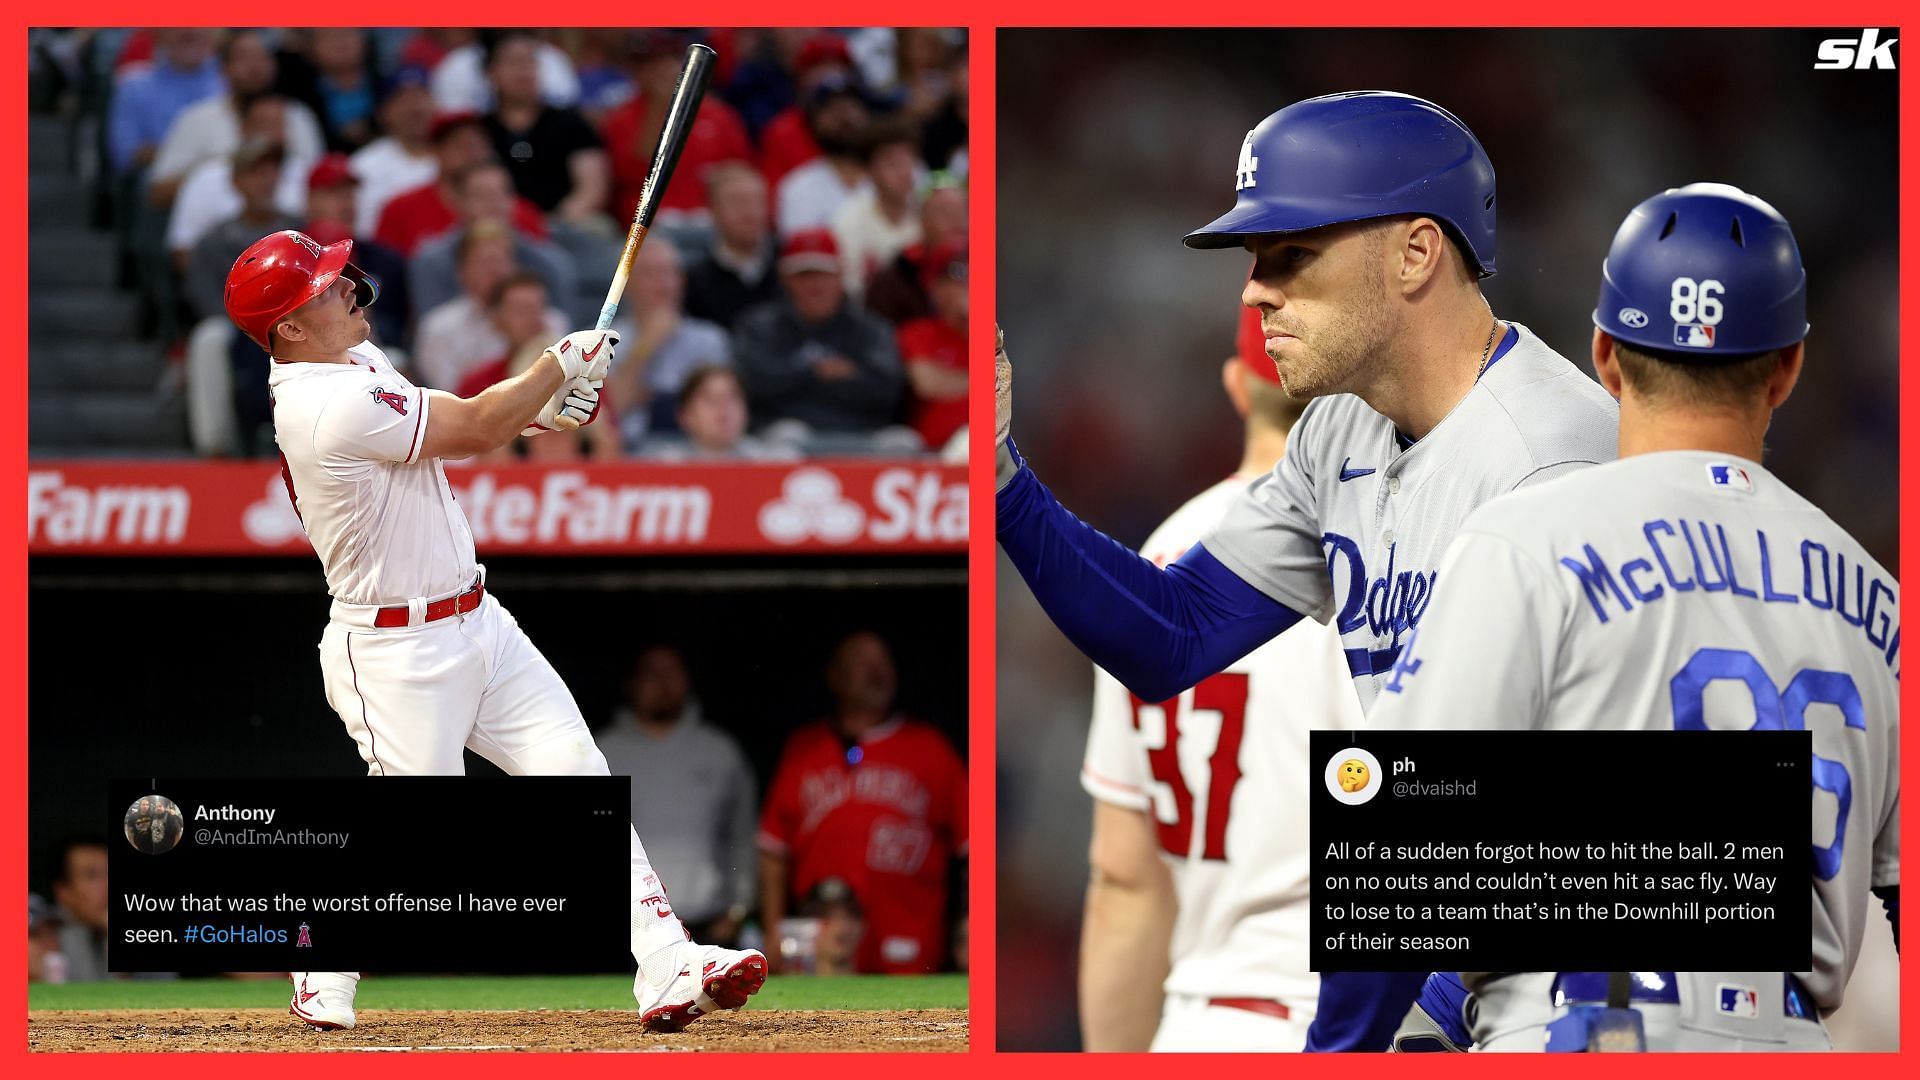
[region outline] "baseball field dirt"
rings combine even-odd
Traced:
[[[704,1017],[679,1034],[653,1034],[642,1031],[632,1008],[629,976],[371,976],[361,983],[355,1029],[318,1033],[288,1015],[286,980],[208,978],[167,981],[130,981],[29,987],[28,1047],[33,1051],[150,1052],[299,1051],[372,1052],[395,1051],[966,1051],[968,1044],[967,983],[964,975],[930,976],[773,977],[746,1010]]]
[[[631,1011],[481,1011],[373,1010],[360,1013],[358,1026],[351,1031],[320,1032],[309,1029],[280,1009],[126,1009],[29,1013],[29,1048],[35,1051],[148,1052],[295,1051],[302,1052],[471,1051],[965,1051],[969,1024],[965,1010],[941,1009],[890,1011],[820,1010],[770,1010],[723,1014],[701,1019],[680,1034],[643,1033]]]

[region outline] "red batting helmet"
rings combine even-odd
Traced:
[[[1241,307],[1240,311],[1238,332],[1236,336],[1236,353],[1240,361],[1256,377],[1273,384],[1280,384],[1277,367],[1265,350],[1265,338],[1261,324],[1261,314],[1259,308]]]
[[[356,284],[356,302],[363,308],[374,303],[379,293],[378,282],[348,260],[354,243],[349,238],[324,247],[302,232],[287,230],[267,235],[246,249],[235,262],[226,280],[225,303],[228,315],[239,329],[263,348],[270,348],[268,337],[273,326],[291,312],[327,291],[342,274]]]

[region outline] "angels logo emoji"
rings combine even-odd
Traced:
[[[384,387],[376,387],[371,392],[372,397],[378,402],[391,408],[397,413],[403,416],[408,415],[407,401],[404,395],[386,390]]]

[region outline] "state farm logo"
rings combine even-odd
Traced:
[[[832,544],[843,544],[858,538],[865,521],[865,511],[860,505],[843,497],[839,479],[829,471],[813,468],[801,468],[790,474],[782,483],[782,498],[761,508],[758,521],[763,535],[772,542],[785,545],[797,544],[813,537]]]
[[[176,544],[184,537],[192,505],[189,491],[177,485],[68,485],[62,472],[44,471],[29,474],[29,544],[37,541],[62,547],[108,543]]]
[[[511,475],[480,472],[453,491],[468,520],[476,544],[545,544],[563,540],[578,544],[650,544],[697,545],[707,541],[712,511],[712,493],[703,485],[595,483],[583,472],[565,470],[546,473],[537,484],[516,481]]]
[[[781,497],[761,507],[757,520],[763,537],[785,547],[813,540],[841,546],[863,539],[877,544],[926,543],[965,543],[967,536],[968,501],[965,481],[949,483],[938,469],[889,468],[876,475],[867,504],[844,495],[841,478],[823,468],[801,467],[783,479]]]
[[[285,484],[279,475],[268,478],[263,498],[247,507],[242,514],[242,528],[248,538],[254,542],[266,546],[280,546],[305,535],[304,527],[290,499]]]

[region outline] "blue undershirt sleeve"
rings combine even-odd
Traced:
[[[1309,1029],[1305,1047],[1306,1052],[1385,1051],[1391,1046],[1394,1034],[1422,991],[1427,975],[1419,972],[1322,972],[1316,1014]]]
[[[1052,621],[1079,649],[1145,701],[1164,702],[1227,666],[1292,625],[1301,616],[1234,574],[1198,544],[1165,570],[1084,523],[1059,503],[1018,456],[1018,449],[1007,443],[1018,471],[996,495],[996,522],[1000,544]]]

